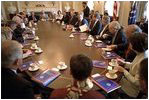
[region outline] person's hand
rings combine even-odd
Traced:
[[[31,50],[27,49],[23,49],[23,54],[28,55],[32,54]]]
[[[103,34],[103,36],[102,36],[104,39],[108,37],[108,34]]]
[[[98,35],[96,35],[96,39],[99,39],[100,36]]]
[[[118,47],[116,46],[118,45],[110,45],[106,47],[109,48],[113,50]]]
[[[118,58],[116,59],[118,64],[122,66],[123,66],[127,63],[123,60]]]
[[[124,72],[125,68],[124,68],[120,66],[116,66],[114,69],[119,71],[120,72]]]

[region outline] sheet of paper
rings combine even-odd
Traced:
[[[87,31],[88,26],[85,24],[79,27],[81,32],[83,32]]]
[[[94,78],[100,76],[100,75],[101,74],[97,73],[91,76]]]

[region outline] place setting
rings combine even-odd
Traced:
[[[92,60],[93,64],[94,67],[99,68],[107,68],[108,65],[107,65],[105,61],[96,60]]]
[[[35,53],[39,54],[43,52],[43,50],[39,47],[38,47],[36,43],[32,43],[34,44],[31,44],[31,50],[35,50]]]
[[[108,71],[105,76],[110,79],[116,79],[118,76],[116,73],[119,71],[115,69],[111,66],[108,66],[107,71],[108,69]]]
[[[103,49],[102,47],[103,52],[102,50],[102,56],[106,59],[115,59],[119,56],[115,53],[110,51],[103,50]]]
[[[72,34],[70,34],[69,38],[74,38],[74,35]]]
[[[90,40],[86,40],[85,42],[85,46],[90,47],[92,46],[92,42]]]
[[[94,39],[90,34],[85,42],[85,45],[89,47],[91,47],[93,45]]]
[[[84,41],[87,40],[88,36],[86,33],[81,33],[80,36],[80,40]]]
[[[38,71],[40,67],[41,66],[37,65],[37,63],[31,63],[29,68],[27,69],[30,71]]]
[[[60,71],[63,70],[67,69],[67,64],[66,66],[65,62],[59,62],[57,67]]]
[[[38,41],[39,39],[38,35],[37,37],[36,35],[34,38],[35,41]]]
[[[34,35],[31,35],[27,34],[23,36],[24,40],[30,40],[34,39]]]
[[[25,59],[29,57],[33,56],[34,53],[29,49],[23,49],[23,59]]]
[[[107,47],[105,43],[104,43],[100,40],[96,40],[95,43],[94,47],[95,46],[97,48],[106,48]]]

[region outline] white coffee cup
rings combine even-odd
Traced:
[[[114,65],[117,65],[118,64],[116,59],[111,59],[111,63]]]
[[[115,70],[109,70],[108,72],[111,77],[113,77],[115,74],[116,73]]]
[[[91,41],[90,40],[86,40],[85,43],[88,45],[92,45]]]
[[[37,47],[36,43],[33,43],[32,46],[33,48],[37,48]]]
[[[63,67],[64,65],[65,67],[65,62],[59,62],[59,66]]]

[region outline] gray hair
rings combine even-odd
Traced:
[[[2,44],[2,50],[1,48],[2,52],[1,50],[2,58],[1,56],[2,60],[1,59],[2,62],[2,67],[9,68],[10,68],[13,63],[18,59],[22,59],[23,54],[22,51],[21,44],[16,41],[10,40],[5,40],[7,41],[3,41]]]
[[[119,21],[112,21],[109,25],[109,27],[111,27],[115,28],[119,30],[121,27],[119,23],[117,22]]]

